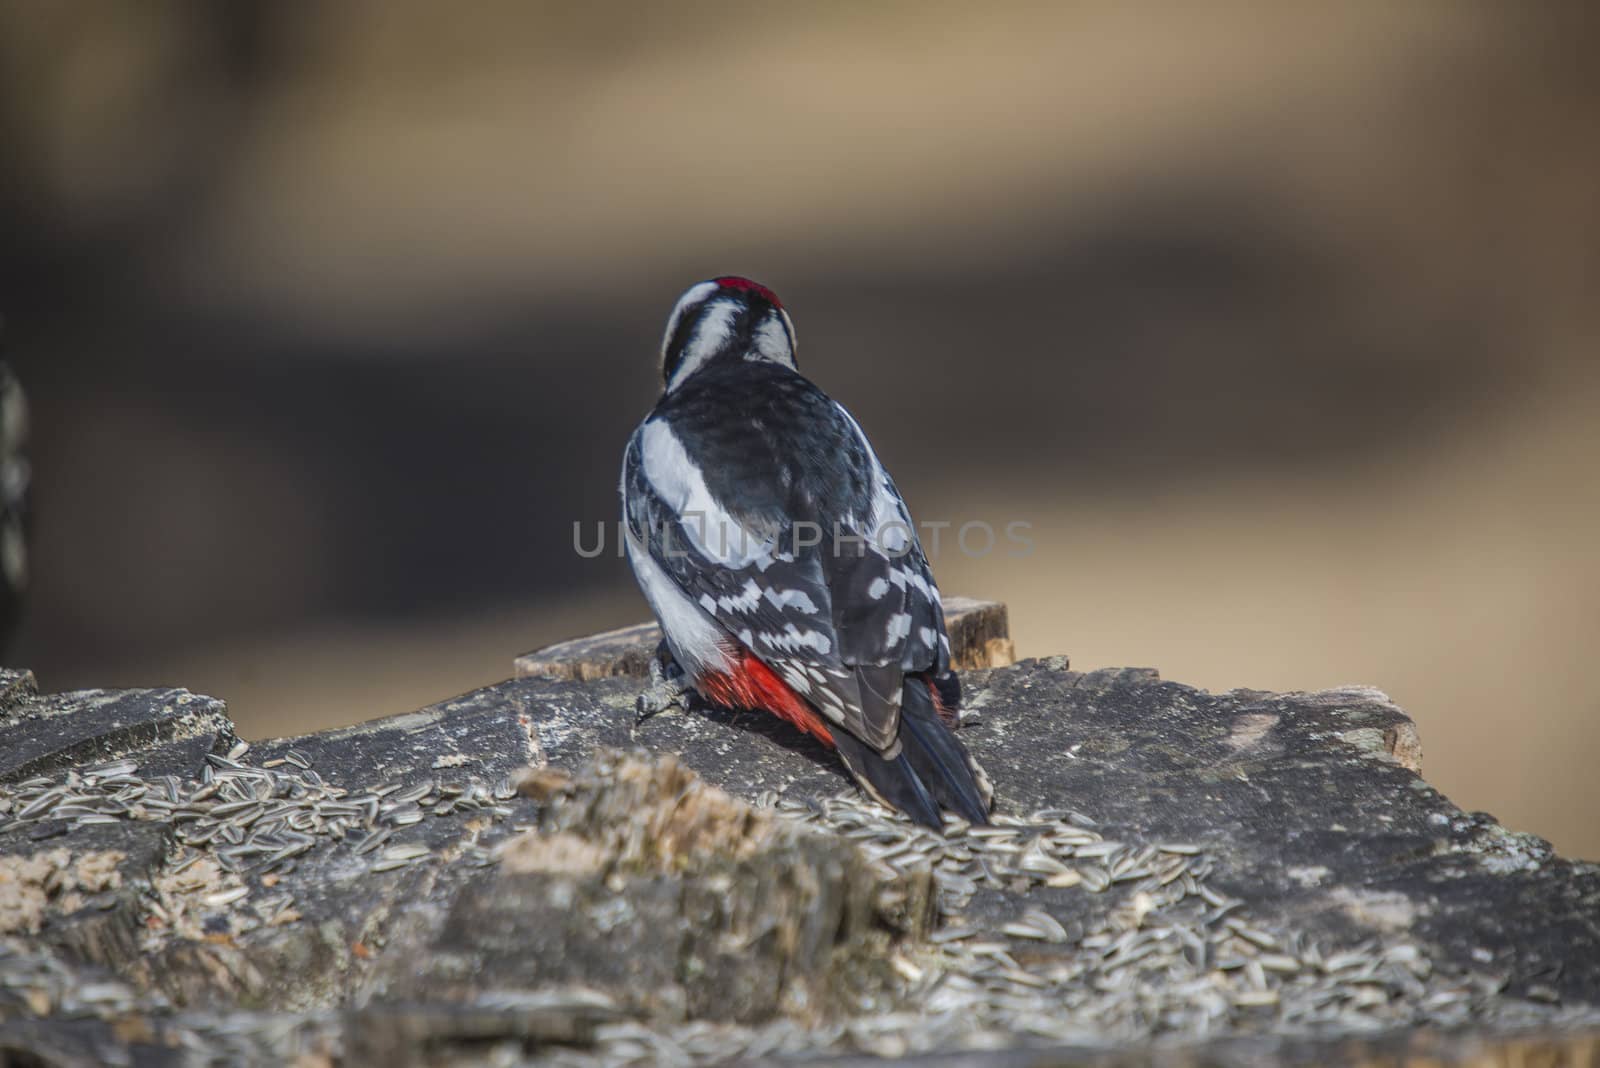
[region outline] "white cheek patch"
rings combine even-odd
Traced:
[[[753,347],[745,358],[749,360],[763,360],[777,363],[793,368],[795,361],[791,336],[780,312],[766,315],[754,332]]]
[[[661,359],[664,366],[672,339],[687,309],[697,305],[708,299],[719,288],[715,282],[707,281],[693,286],[680,297],[669,317],[661,345]]]
[[[693,548],[708,559],[732,568],[747,567],[771,556],[771,539],[762,539],[741,526],[735,518],[726,512],[707,487],[702,473],[692,462],[682,444],[665,422],[650,419],[640,431],[640,450],[643,474],[662,501],[679,519],[679,525]],[[684,546],[668,546],[666,551],[686,551]]]
[[[739,307],[730,301],[721,300],[707,306],[691,335],[685,343],[679,363],[666,387],[668,392],[674,389],[726,346],[733,334],[733,327],[739,313]],[[667,344],[671,344],[669,333]]]

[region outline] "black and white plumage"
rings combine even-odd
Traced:
[[[686,291],[669,318],[662,349],[663,396],[627,444],[621,484],[628,558],[664,632],[665,643],[691,686],[715,703],[771,711],[838,749],[848,769],[870,793],[937,829],[941,805],[976,823],[986,819],[992,796],[986,779],[952,731],[955,688],[939,593],[903,499],[854,418],[796,371],[793,323],[772,291],[745,279],[728,277],[701,283]]]

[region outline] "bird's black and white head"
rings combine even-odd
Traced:
[[[668,320],[662,344],[662,371],[666,391],[670,393],[691,376],[710,364],[728,361],[763,361],[796,368],[796,340],[793,325],[776,294],[766,287],[743,277],[726,276],[704,281],[690,288],[680,297]]]

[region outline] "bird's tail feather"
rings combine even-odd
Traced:
[[[989,799],[984,788],[986,780],[965,747],[939,715],[932,690],[927,680],[918,675],[906,678],[903,692],[900,738],[907,759],[939,803],[973,824],[983,824],[988,822]]]
[[[833,733],[837,749],[847,768],[865,791],[880,803],[903,812],[915,822],[942,831],[943,823],[938,805],[911,764],[904,750],[888,759],[866,743],[843,731]]]
[[[842,730],[833,735],[843,762],[866,791],[883,803],[906,813],[913,821],[940,832],[943,828],[941,805],[974,824],[988,823],[989,793],[986,778],[961,743],[941,719],[927,680],[920,675],[906,677],[902,697],[898,751],[890,758]]]

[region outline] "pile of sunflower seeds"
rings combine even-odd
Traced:
[[[758,802],[807,827],[852,839],[885,873],[931,870],[944,920],[925,945],[904,946],[891,962],[900,980],[899,1010],[809,1026],[785,1018],[756,1028],[697,1021],[662,1031],[630,1023],[602,1027],[596,1051],[548,1051],[544,1063],[666,1064],[846,1053],[891,1057],[924,1052],[1005,1048],[1021,1043],[1103,1046],[1145,1040],[1194,1040],[1242,1033],[1365,1034],[1406,1026],[1553,1027],[1600,1020],[1591,1009],[1568,1010],[1502,997],[1503,978],[1438,969],[1421,948],[1405,940],[1330,947],[1299,933],[1253,923],[1241,901],[1217,891],[1208,881],[1216,863],[1197,842],[1110,842],[1079,812],[1046,809],[976,828],[951,817],[941,837],[850,793],[809,802],[764,795]],[[1030,897],[1042,886],[1109,897],[1104,908],[1083,910],[1099,919],[1064,922]],[[1012,897],[1020,907],[990,925],[965,915],[975,895],[987,889]]]
[[[408,784],[397,781],[355,792],[323,780],[305,754],[293,749],[256,767],[244,762],[249,743],[239,742],[227,755],[209,754],[198,778],[185,780],[173,775],[140,776],[137,762],[127,759],[66,771],[60,778],[37,777],[0,791],[0,826],[39,842],[91,825],[143,820],[167,824],[176,844],[142,900],[149,917],[145,939],[149,949],[168,931],[191,939],[204,936],[208,918],[223,917],[231,933],[292,922],[301,917],[290,894],[269,891],[312,849],[340,844],[372,872],[392,871],[429,859],[434,852],[419,842],[390,842],[392,837],[432,816],[479,812],[498,820],[512,815],[506,803],[516,791],[507,777],[492,787],[476,781],[446,782],[431,778]],[[465,863],[491,865],[492,853],[468,841],[459,850]]]
[[[542,1063],[668,1064],[857,1052],[883,1056],[1007,1047],[1020,1043],[1098,1045],[1165,1039],[1180,1041],[1243,1033],[1358,1034],[1405,1026],[1526,1028],[1600,1024],[1595,1012],[1504,998],[1500,978],[1439,968],[1418,945],[1401,940],[1334,946],[1250,918],[1245,905],[1210,884],[1216,862],[1199,843],[1108,841],[1091,818],[1075,811],[1048,809],[974,828],[952,818],[938,836],[851,793],[804,802],[766,794],[757,803],[809,830],[851,839],[885,876],[927,870],[934,878],[943,922],[925,942],[902,945],[890,962],[897,980],[891,1011],[809,1025],[788,1018],[753,1027],[698,1021],[661,1027],[619,1022],[601,1027],[596,1048],[540,1051]],[[82,826],[131,820],[166,823],[177,844],[143,899],[155,940],[164,931],[198,938],[219,915],[238,930],[296,921],[295,902],[275,884],[313,849],[333,850],[375,872],[393,871],[440,856],[414,833],[427,817],[467,811],[501,819],[511,815],[512,783],[392,782],[356,792],[325,781],[297,750],[252,767],[243,742],[226,755],[211,755],[198,779],[140,775],[133,760],[116,761],[0,788],[0,827],[39,842]],[[0,939],[0,1007],[109,1019],[160,1004],[117,980],[90,981],[38,946]],[[270,1030],[273,1048],[292,1048],[303,1038],[292,1019],[224,1014],[180,1026],[199,1050],[224,1039],[248,1045]],[[492,865],[492,854],[472,840],[458,847],[461,862]],[[1067,895],[1092,894],[1095,907],[1053,913]]]

